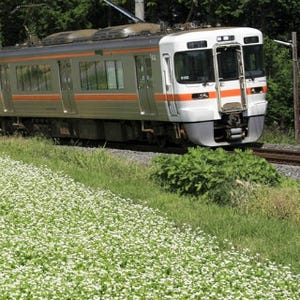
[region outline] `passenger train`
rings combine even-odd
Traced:
[[[91,29],[63,32],[50,35],[37,44],[26,44],[0,48],[0,124],[3,133],[11,133],[19,129],[30,134],[41,133],[49,137],[96,140],[103,140],[124,142],[135,140],[162,144],[167,141],[177,143],[191,143],[210,147],[242,144],[256,141],[262,133],[267,106],[266,95],[267,87],[265,74],[263,68],[263,42],[262,33],[257,29],[242,27],[193,28],[171,32],[163,29],[158,24],[146,23],[135,23],[96,30]]]

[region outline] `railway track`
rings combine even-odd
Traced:
[[[264,148],[262,144],[254,145],[248,148],[252,149],[254,155],[264,158],[271,163],[291,165],[296,166],[300,166],[300,148],[295,148],[294,150],[273,148],[272,147]],[[179,147],[175,146],[171,147],[161,147],[145,145],[138,145],[134,144],[130,145],[127,144],[124,148],[124,144],[120,145],[115,143],[111,145],[111,147],[117,149],[129,150],[141,152],[153,152],[163,154],[184,154],[188,152],[188,147]]]
[[[263,145],[254,146],[250,147],[253,151],[254,155],[264,158],[268,161],[272,163],[285,164],[295,165],[300,166],[300,149],[294,150],[281,149],[273,148],[263,148]],[[161,147],[150,146],[140,145],[134,145],[131,147],[129,146],[132,150],[148,152],[151,151],[159,153],[180,154],[184,154],[188,151],[188,147],[179,147],[177,146],[161,148]]]
[[[296,166],[300,166],[300,152],[298,151],[286,150],[276,149],[256,148],[252,148],[254,155],[265,158],[268,161],[272,163],[283,164],[293,165]]]
[[[276,144],[274,147],[269,145],[266,147],[262,144],[253,144],[247,148],[252,150],[254,155],[264,158],[271,163],[282,164],[294,166],[300,166],[300,147],[294,147],[290,146],[290,149],[281,148],[276,147]],[[152,145],[144,144],[137,144],[135,143],[129,144],[110,142],[104,144],[100,143],[84,145],[90,147],[101,147],[106,148],[117,151],[132,151],[141,153],[145,153],[168,154],[177,154],[181,155],[187,153],[188,149],[188,146],[181,146],[161,147]],[[231,153],[232,149],[226,149]]]

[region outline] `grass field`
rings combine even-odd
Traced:
[[[295,137],[294,130],[290,128],[290,129],[283,130],[278,127],[278,125],[269,126],[265,126],[264,131],[261,138],[260,138],[259,142],[262,142],[274,144],[282,144],[295,145],[300,146],[300,143],[295,140]]]
[[[299,225],[288,220],[284,221],[255,214],[247,214],[231,208],[205,204],[164,192],[149,179],[149,172],[147,168],[122,159],[113,158],[104,150],[86,151],[54,146],[46,141],[2,138],[0,146],[1,168],[1,227],[1,243],[4,247],[0,254],[3,271],[0,278],[0,293],[3,299],[12,292],[24,299],[43,297],[54,299],[67,295],[73,299],[163,299],[210,299],[258,299],[298,299],[300,287],[299,273],[300,231]],[[185,229],[183,224],[188,224],[193,230]],[[33,164],[28,166],[15,160]],[[6,158],[6,154],[10,156],[13,160]],[[137,295],[135,298],[127,295]],[[256,258],[255,253],[261,254]]]

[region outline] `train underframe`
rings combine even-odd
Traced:
[[[190,142],[194,144],[206,146],[224,146],[239,143],[249,143],[258,139],[262,133],[264,124],[264,116],[256,116],[249,118],[242,117],[242,114],[232,114],[228,115],[223,115],[222,119],[204,122],[182,123],[177,123],[154,121],[126,120],[109,120],[87,119],[50,118],[14,117],[1,117],[1,134],[12,134],[19,133],[23,135],[32,136],[36,135],[60,139],[97,140],[104,140],[114,142],[124,142],[135,141],[146,142],[150,144],[157,144],[163,146],[168,143],[177,144],[186,144]]]
[[[186,138],[182,129],[178,123],[151,121],[129,120],[109,120],[87,119],[46,118],[41,117],[37,118],[23,117],[5,117],[1,119],[1,133],[4,135],[19,134],[27,136],[43,136],[48,138],[67,139],[90,140],[104,140],[114,142],[122,142],[137,141],[146,142],[150,144],[158,144],[163,146],[167,143],[178,143],[183,142]]]

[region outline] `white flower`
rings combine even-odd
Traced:
[[[200,231],[193,231],[188,227],[180,231],[171,223],[152,210],[139,205],[135,205],[128,199],[123,199],[107,191],[94,190],[78,183],[61,173],[54,173],[46,168],[39,168],[12,160],[7,157],[0,157],[1,176],[0,181],[0,260],[1,264],[0,281],[0,299],[127,299],[300,299],[300,276],[292,273],[289,267],[277,266],[271,263],[261,263],[258,257],[250,257],[247,251],[238,252],[233,248],[229,251],[220,251],[214,238],[207,235]]]

